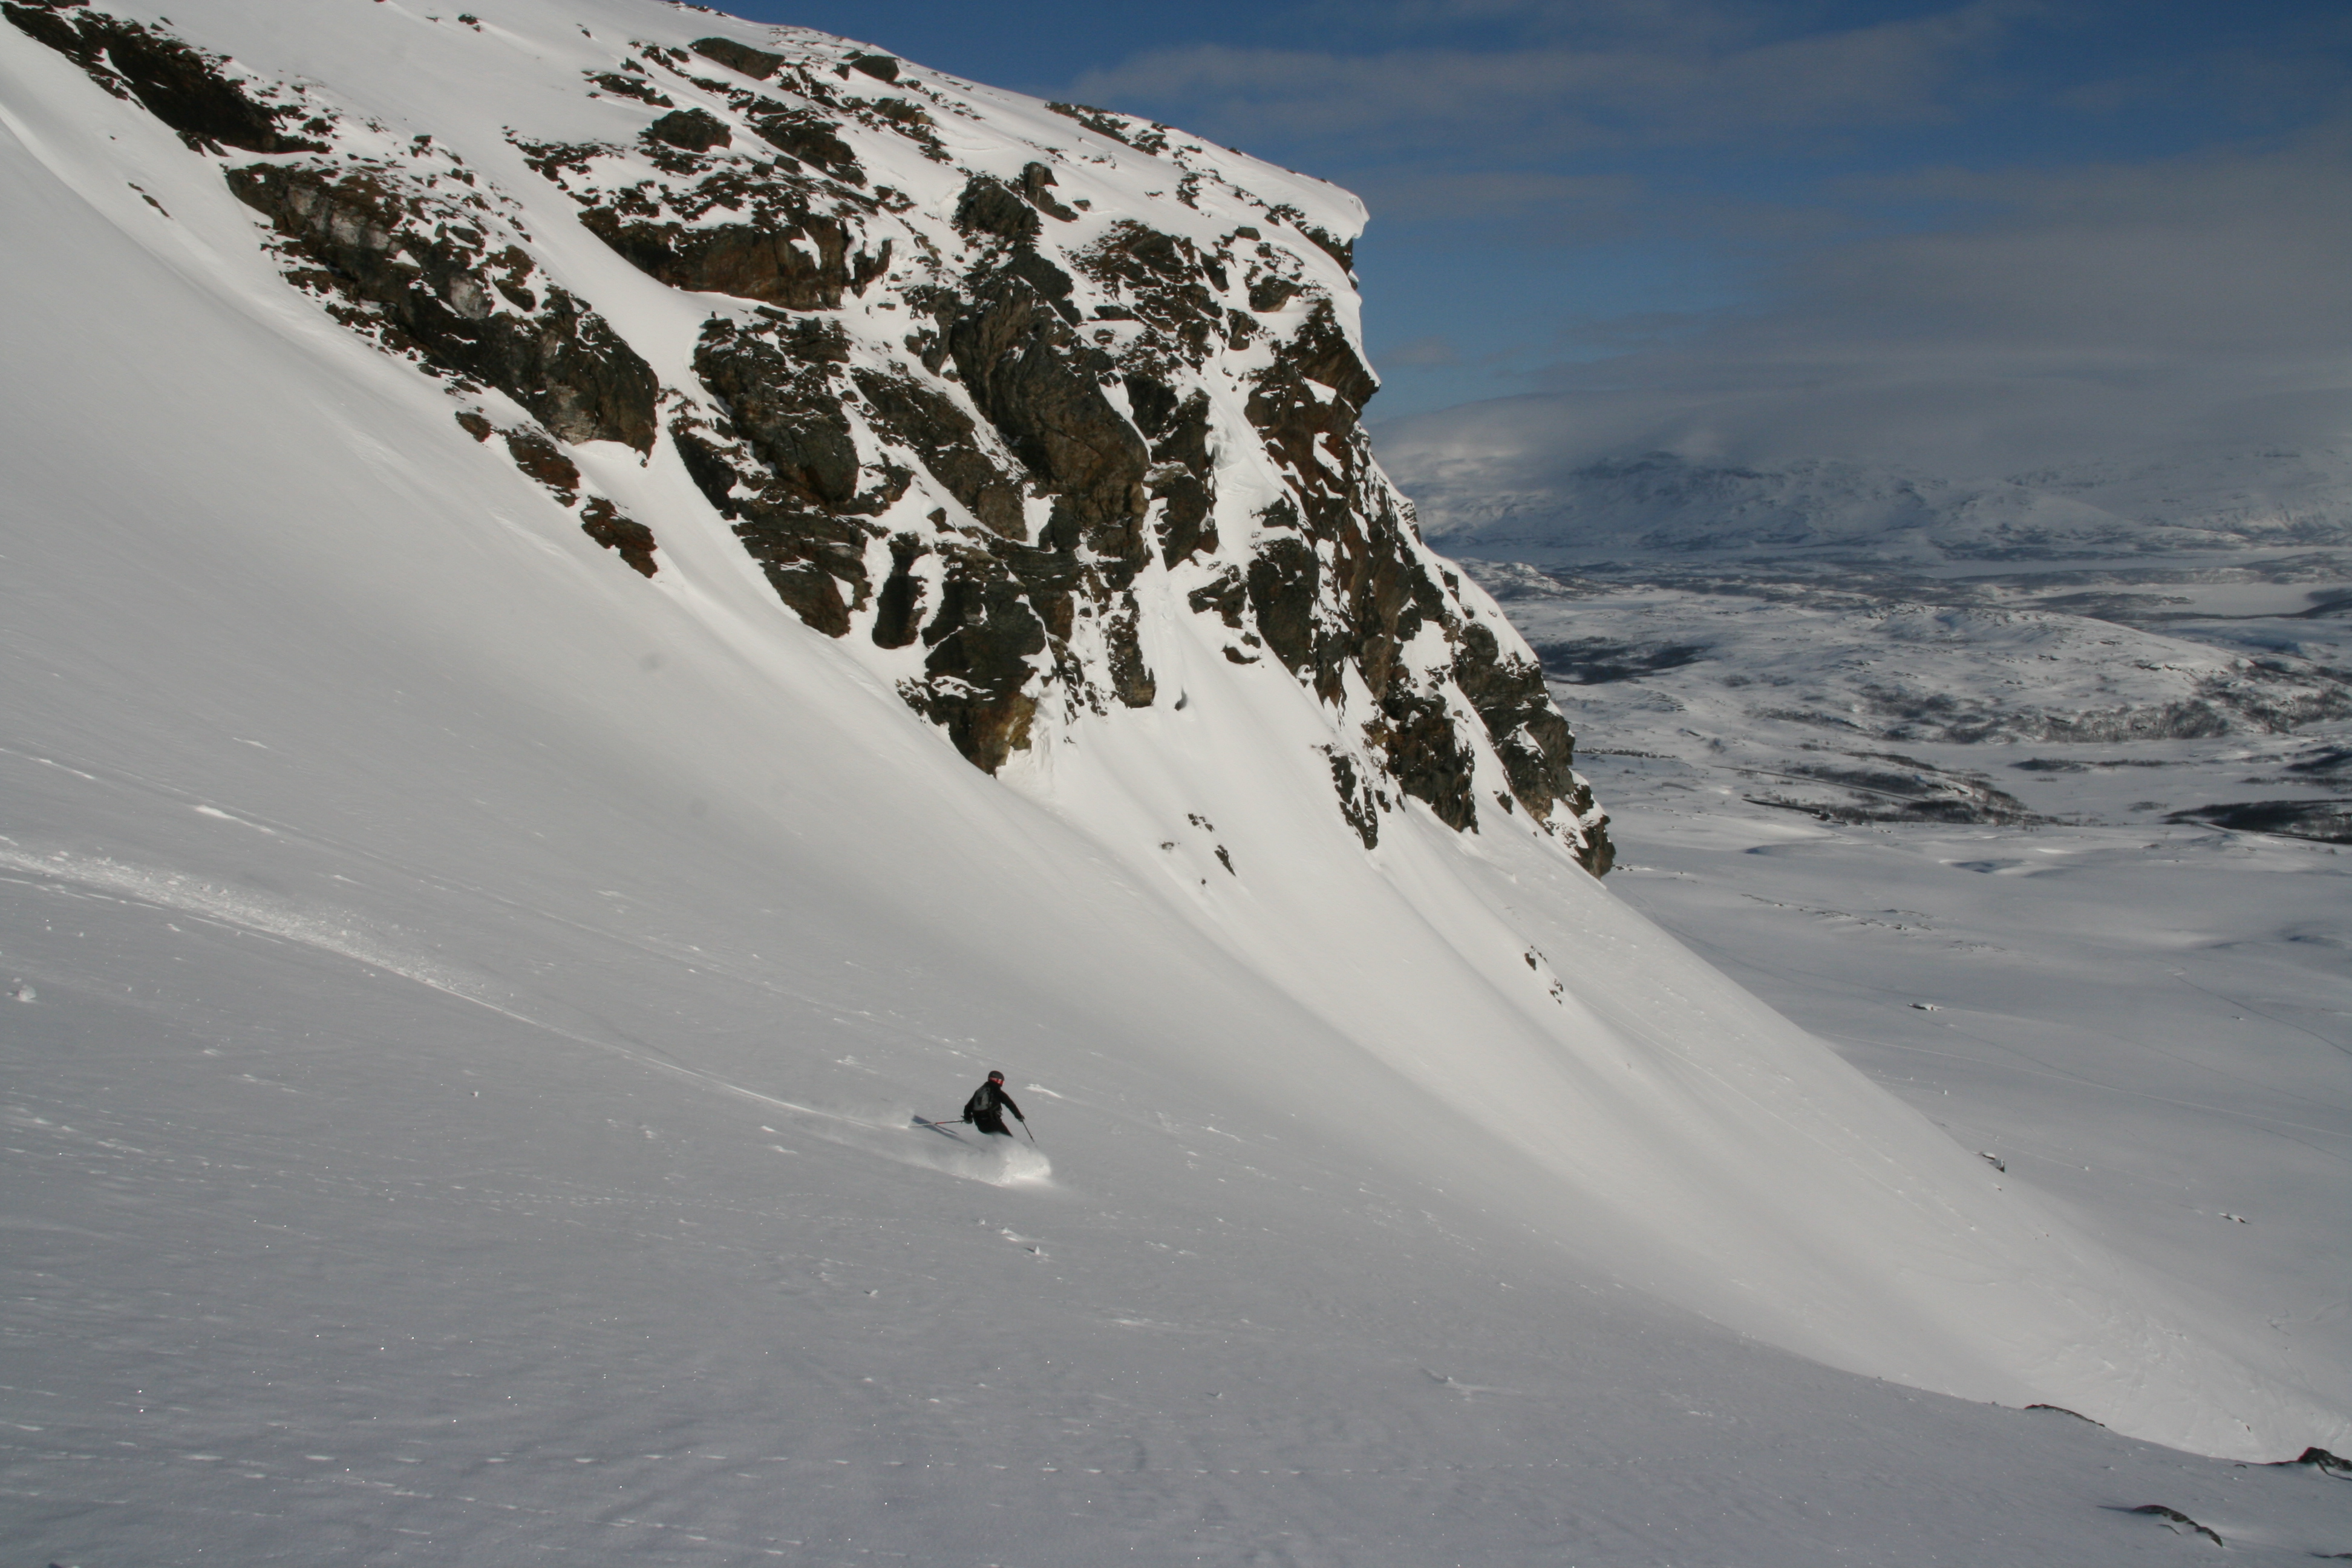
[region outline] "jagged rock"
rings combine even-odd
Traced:
[[[695,228],[677,216],[637,217],[616,206],[591,205],[582,213],[583,224],[640,269],[671,286],[694,291],[723,293],[795,310],[837,310],[845,290],[861,290],[888,265],[888,247],[873,256],[857,249],[849,226],[823,203],[808,200],[791,177],[778,177],[762,193],[771,197],[756,222]]]
[[[1081,543],[1105,561],[1113,586],[1123,586],[1149,556],[1141,521],[1149,500],[1143,486],[1150,454],[1135,426],[1109,403],[1099,382],[1112,366],[1108,356],[1081,343],[1042,293],[1027,279],[1001,272],[982,281],[969,307],[948,326],[946,343],[975,402],[1032,475],[1056,499],[1046,535],[1059,548]]]
[[[1034,608],[1056,643],[1066,642],[1075,632],[1078,597],[1083,594],[1095,602],[1101,600],[1105,586],[1100,574],[1084,565],[1073,550],[1020,546],[1005,542],[991,542],[991,552],[1021,582]],[[1083,684],[1083,674],[1065,669],[1065,679]]]
[[[1077,213],[1051,195],[1050,191],[1059,183],[1048,165],[1033,161],[1024,166],[1020,184],[1022,195],[1040,211],[1063,222],[1076,222]]]
[[[86,44],[71,21],[61,14],[66,8],[66,0],[10,0],[0,7],[0,14],[17,28],[49,47],[73,58],[104,88],[118,98],[128,95],[124,83],[100,62],[100,50]]]
[[[1189,607],[1197,615],[1214,612],[1229,628],[1239,631],[1244,626],[1243,615],[1249,603],[1248,593],[1243,575],[1238,569],[1227,566],[1208,584],[1192,591],[1188,597]]]
[[[887,83],[894,83],[898,79],[899,61],[895,58],[884,55],[861,53],[851,56],[845,63],[848,68]]]
[[[1015,750],[1024,747],[1039,704],[1025,689],[1034,670],[1029,659],[1046,650],[1046,629],[1033,610],[1020,583],[988,552],[950,548],[953,567],[944,582],[939,611],[920,635],[930,653],[924,668],[934,684],[908,696],[945,726],[959,750],[982,770],[994,773]]]
[[[1041,219],[1034,207],[995,178],[981,174],[968,183],[960,199],[955,216],[955,224],[970,232],[987,233],[1014,243],[1034,240],[1042,230]]]
[[[852,608],[863,599],[867,585],[862,566],[866,531],[855,522],[787,502],[772,501],[756,493],[747,497],[735,494],[745,475],[728,460],[726,449],[707,443],[689,427],[680,426],[673,436],[690,474],[723,516],[734,521],[734,531],[785,605],[811,627],[832,637],[847,635]]]
[[[1074,281],[1071,275],[1031,247],[1017,247],[1003,263],[1001,276],[1019,279],[1031,284],[1066,322],[1075,325],[1081,316],[1072,299]],[[1089,354],[1087,362],[1098,371],[1106,360]]]
[[[1122,596],[1104,620],[1104,634],[1108,655],[1108,661],[1111,688],[1121,702],[1131,708],[1147,708],[1156,700],[1157,682],[1143,658],[1137,629],[1140,610],[1131,593]]]
[[[1352,240],[1343,241],[1316,226],[1301,225],[1301,231],[1305,237],[1335,259],[1352,275],[1354,245]]]
[[[583,477],[577,465],[541,433],[528,429],[500,430],[477,409],[463,409],[454,415],[457,423],[478,442],[486,442],[494,434],[501,434],[510,458],[519,470],[545,486],[562,506],[579,505]],[[592,495],[582,509],[582,528],[595,542],[620,554],[625,563],[648,578],[656,574],[655,536],[649,529],[627,516],[608,498]]]
[[[1556,801],[1574,800],[1579,785],[1572,770],[1573,737],[1569,726],[1549,698],[1539,664],[1503,656],[1494,632],[1482,622],[1466,623],[1454,668],[1455,679],[1495,742],[1517,800],[1539,820],[1549,816]]]
[[[578,467],[543,437],[527,430],[505,431],[503,439],[517,468],[551,490],[567,506],[574,504],[583,479]]]
[[[1477,819],[1473,792],[1475,761],[1463,739],[1442,694],[1392,689],[1380,703],[1383,719],[1368,727],[1369,736],[1383,749],[1401,790],[1425,802],[1445,825],[1460,832],[1475,826]]]
[[[1000,459],[982,449],[975,423],[947,395],[914,379],[859,368],[852,376],[866,399],[877,427],[905,443],[961,504],[992,531],[1008,540],[1025,541],[1028,530],[1020,484],[1003,471]]]
[[[1268,274],[1252,281],[1247,297],[1250,310],[1262,313],[1269,313],[1281,310],[1292,299],[1304,292],[1304,287],[1295,279],[1278,274]]]
[[[774,76],[784,63],[784,56],[758,49],[728,38],[715,37],[696,40],[691,47],[695,53],[756,80],[763,81]]]
[[[838,135],[839,124],[808,110],[795,109],[765,98],[755,100],[748,110],[753,130],[773,147],[825,172],[831,177],[862,188],[868,181],[853,150]]]
[[[1195,245],[1133,220],[1122,220],[1076,259],[1092,279],[1118,294],[1138,317],[1167,335],[1181,362],[1197,367],[1224,336],[1225,314],[1212,283],[1217,281]]]
[[[2065,1415],[2092,1426],[2105,1427],[2105,1424],[2066,1407],[2046,1403],[2032,1403],[2021,1407],[2028,1411],[2046,1411]]]
[[[650,367],[596,315],[564,289],[548,285],[541,299],[530,283],[535,265],[518,246],[489,251],[483,230],[448,220],[428,228],[417,218],[415,194],[397,188],[390,174],[377,168],[254,164],[225,171],[232,193],[265,216],[299,253],[318,264],[344,297],[376,307],[396,346],[410,346],[432,364],[499,386],[565,441],[615,440],[645,451],[653,444],[657,382]]]
[[[1366,782],[1360,782],[1354,759],[1331,748],[1328,752],[1334,786],[1344,819],[1358,834],[1368,850],[1378,847],[1380,816],[1387,805],[1386,797]]]
[[[1355,352],[1325,301],[1321,300],[1290,342],[1278,351],[1272,364],[1257,374],[1244,412],[1278,459],[1293,471],[1311,530],[1347,529],[1364,481],[1369,458],[1358,424],[1363,406],[1378,388],[1378,382]]]
[[[1294,675],[1311,676],[1316,665],[1316,614],[1320,595],[1321,563],[1316,550],[1303,539],[1284,536],[1264,543],[1246,572],[1249,606],[1266,645]]]
[[[646,128],[644,135],[656,142],[685,150],[701,152],[731,145],[732,134],[725,123],[705,110],[690,109],[675,110],[657,119]]]
[[[1219,542],[1214,521],[1213,461],[1210,445],[1210,404],[1205,393],[1196,387],[1180,403],[1174,390],[1152,376],[1130,373],[1124,381],[1136,423],[1150,442],[1149,495],[1161,504],[1154,528],[1164,563],[1171,567],[1203,552],[1214,552]]]
[[[1046,108],[1110,139],[1144,153],[1155,154],[1166,149],[1169,127],[1089,106],[1060,102],[1048,102]]]
[[[657,567],[654,558],[656,540],[650,529],[622,513],[608,499],[593,497],[582,510],[582,529],[597,543],[617,552],[625,563],[648,579],[656,574]]]
[[[877,100],[846,99],[846,105],[914,142],[933,161],[949,162],[949,157],[936,132],[936,122],[921,107],[894,97]]]
[[[847,506],[856,493],[861,468],[850,427],[827,367],[847,363],[847,347],[835,322],[795,321],[772,337],[746,331],[721,318],[707,322],[696,353],[695,369],[706,385],[726,402],[738,431],[751,444],[778,482],[810,505],[835,510]]]
[[[915,536],[901,534],[892,539],[893,569],[877,595],[876,616],[870,637],[877,647],[898,648],[910,645],[919,633],[924,585],[912,573],[912,566],[928,553],[927,546]]]
[[[674,100],[657,89],[642,74],[630,74],[626,68],[622,72],[585,73],[590,83],[603,91],[636,100],[652,106],[667,109],[676,107]],[[627,62],[627,67],[634,68],[633,62]],[[635,68],[640,73],[643,68]]]
[[[759,332],[716,317],[707,324],[694,359],[697,374],[728,408],[730,424],[713,432],[682,422],[673,427],[674,441],[691,475],[764,569],[781,596],[808,625],[832,637],[847,633],[851,608],[863,604],[870,589],[864,564],[866,543],[880,530],[864,521],[894,499],[893,476],[885,472],[874,491],[859,491],[863,469],[833,369],[848,356],[838,323],[804,319],[772,324]],[[908,476],[895,475],[898,492]]]
[[[2133,1514],[2153,1516],[2163,1521],[2177,1533],[2202,1536],[2217,1546],[2226,1547],[2226,1543],[2218,1532],[2178,1510],[2164,1505],[2147,1504],[2127,1510]]]

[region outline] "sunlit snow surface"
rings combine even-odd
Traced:
[[[612,453],[591,477],[660,528],[664,574],[647,584],[454,427],[434,385],[349,337],[278,279],[210,163],[12,29],[0,29],[0,205],[9,214],[0,931],[6,1295],[0,1510],[26,1561],[999,1563],[2129,1563],[2210,1549],[2137,1507],[2172,1507],[2256,1558],[2352,1550],[2344,1479],[2189,1457],[2021,1405],[2048,1400],[2202,1451],[2271,1459],[2346,1441],[2341,1373],[2295,1363],[2308,1339],[2247,1333],[2242,1294],[2192,1278],[2087,1188],[1978,1157],[1999,1129],[1907,1108],[1676,946],[1542,838],[1497,824],[1475,839],[1402,817],[1368,857],[1331,801],[1312,697],[1271,665],[1239,670],[1169,615],[1151,652],[1167,698],[992,782],[771,595],[672,460]],[[427,117],[492,179],[533,192],[499,127],[574,72],[581,27],[682,42],[719,25],[707,16],[607,3],[498,6],[480,35],[394,2],[175,6],[180,28],[257,67],[366,86],[374,113]],[[1037,1144],[932,1131],[991,1066],[1007,1069]],[[692,317],[580,236],[572,257],[615,314]]]

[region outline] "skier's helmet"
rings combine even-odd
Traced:
[[[1005,1080],[1005,1074],[1001,1070],[992,1070],[988,1075],[988,1082],[1001,1084]]]

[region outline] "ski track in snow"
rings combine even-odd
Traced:
[[[901,1108],[880,1107],[862,1111],[806,1105],[776,1097],[653,1053],[582,1034],[523,1013],[490,995],[488,982],[401,948],[366,930],[363,920],[346,911],[301,907],[185,875],[62,851],[36,856],[12,845],[0,847],[0,867],[12,868],[36,887],[59,889],[71,885],[158,909],[173,910],[246,932],[293,942],[353,960],[581,1046],[607,1052],[715,1092],[816,1121],[807,1131],[816,1137],[902,1163],[995,1185],[1044,1182],[1051,1176],[1050,1162],[1034,1151],[978,1147],[966,1151],[931,1149],[898,1132],[907,1114]],[[206,815],[252,826],[226,813],[199,807]]]
[[[236,929],[331,952],[529,1023],[479,994],[478,984],[453,970],[392,945],[365,930],[365,921],[348,912],[299,908],[250,891],[228,888],[182,874],[60,851],[37,856],[12,844],[0,848],[0,867],[13,868],[35,886],[77,885],[156,908],[173,910]],[[237,819],[215,810],[206,814],[234,821]]]

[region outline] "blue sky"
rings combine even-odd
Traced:
[[[736,0],[733,10],[858,37],[925,63],[1009,88],[1142,112],[1357,189],[1375,216],[1359,255],[1384,418],[1499,395],[1618,391],[1661,405],[1739,386],[2021,375],[2211,379],[2240,390],[2351,379],[2352,319],[2352,5],[2298,0],[1722,3],[1715,0],[1272,0],[1133,7],[1059,0],[993,7],[926,0]]]

